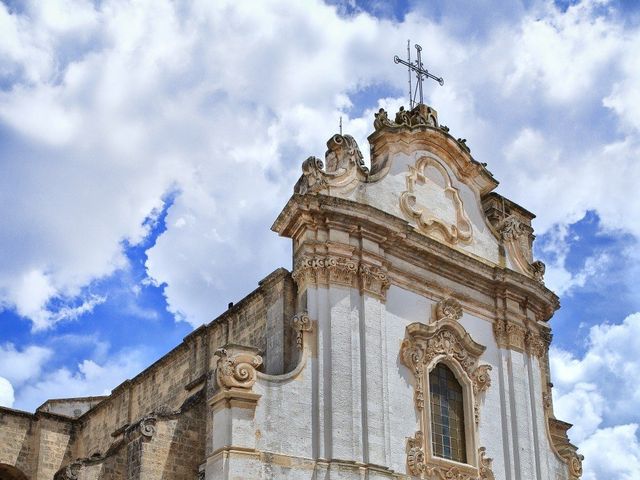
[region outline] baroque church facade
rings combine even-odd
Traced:
[[[432,108],[419,103],[413,110],[400,110],[392,120],[382,108],[375,116],[374,131],[369,137],[372,165],[368,169],[353,137],[337,133],[328,142],[324,162],[312,156],[302,164],[302,177],[271,229],[292,241],[293,271],[280,268],[259,282],[258,288],[209,324],[194,330],[182,343],[143,372],[115,388],[109,396],[48,400],[34,414],[0,407],[0,477],[4,480],[112,480],[281,479],[578,480],[582,458],[566,436],[570,425],[554,417],[548,359],[551,331],[548,322],[559,305],[557,296],[543,285],[544,264],[532,258],[532,213],[494,192],[498,183],[484,165],[474,160],[464,140],[453,137]]]

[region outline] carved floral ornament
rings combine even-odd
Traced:
[[[454,244],[460,242],[466,243],[471,241],[473,231],[471,223],[464,209],[462,201],[457,189],[453,187],[451,177],[445,168],[435,159],[427,156],[423,156],[417,160],[415,166],[409,166],[409,172],[406,176],[406,189],[400,196],[400,207],[404,214],[416,222],[418,230],[428,235],[438,233],[447,241]],[[439,178],[435,181],[429,178],[426,173],[429,167]],[[420,203],[421,198],[427,199],[424,204]],[[437,211],[432,206],[438,205]]]
[[[379,266],[360,263],[356,260],[338,256],[315,256],[303,255],[297,259],[292,276],[300,292],[310,285],[324,285],[335,284],[355,288],[359,288],[363,291],[380,298],[384,299],[390,284],[386,269]]]
[[[415,405],[420,414],[421,431],[407,441],[407,466],[409,474],[423,478],[436,479],[477,480],[494,478],[491,468],[491,459],[486,458],[483,446],[477,450],[477,461],[471,464],[458,466],[437,457],[431,455],[429,432],[431,428],[428,412],[429,407],[425,405],[425,396],[428,390],[426,385],[429,372],[438,362],[443,361],[452,366],[457,366],[460,382],[466,392],[465,403],[471,402],[473,415],[473,425],[469,425],[476,434],[479,421],[479,396],[491,386],[489,373],[491,365],[478,365],[479,359],[485,347],[475,342],[457,320],[456,316],[462,314],[456,307],[460,305],[451,301],[441,303],[443,312],[447,304],[449,316],[442,315],[435,323],[429,325],[414,323],[407,326],[405,337],[401,346],[400,356],[403,364],[409,368],[414,377],[414,397]]]

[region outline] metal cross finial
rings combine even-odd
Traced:
[[[393,57],[396,64],[400,63],[408,67],[409,77],[409,94],[410,108],[414,107],[416,103],[416,94],[419,93],[419,103],[423,104],[423,94],[422,83],[426,77],[437,81],[440,85],[444,85],[444,79],[431,74],[428,70],[423,67],[421,56],[422,47],[416,43],[415,47],[417,51],[417,58],[415,62],[411,62],[410,41],[407,42],[407,49],[408,57],[407,61],[400,59],[397,55]],[[412,71],[416,73],[417,82],[416,83],[416,91],[412,91],[412,85],[411,81]]]

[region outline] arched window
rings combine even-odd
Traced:
[[[429,374],[432,445],[433,455],[463,463],[467,462],[466,449],[463,398],[463,392],[462,387],[451,370],[444,363],[438,363]]]

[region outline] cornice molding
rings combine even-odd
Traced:
[[[379,243],[384,250],[384,258],[388,263],[384,267],[388,282],[424,294],[423,284],[426,279],[418,276],[415,270],[406,268],[389,260],[395,258],[441,276],[456,283],[480,292],[490,298],[494,298],[497,292],[508,291],[523,298],[527,298],[529,307],[535,312],[538,320],[547,321],[559,306],[559,298],[542,284],[529,276],[475,257],[432,239],[418,232],[406,221],[371,206],[331,196],[316,194],[299,195],[294,194],[271,228],[281,235],[293,238],[295,242],[296,267],[311,268],[325,268],[323,264],[313,263],[314,257],[321,256],[308,251],[315,241],[304,233],[310,229],[316,231],[328,222],[346,231],[368,232],[381,239]],[[358,260],[349,255],[347,259],[355,264],[341,267],[351,269],[348,280],[339,280],[344,285],[359,287],[353,278],[357,273]],[[322,275],[317,276],[308,279],[317,284],[329,284]],[[486,308],[491,311],[496,305],[487,303]],[[354,250],[352,245],[344,245],[346,249]],[[300,278],[302,270],[294,274]],[[326,243],[317,239],[318,245]]]

